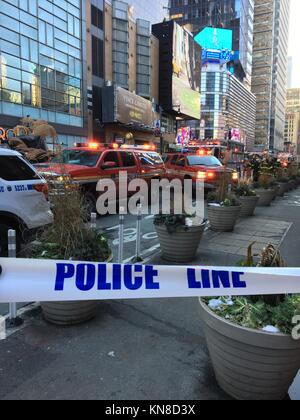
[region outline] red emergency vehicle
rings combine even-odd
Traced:
[[[110,178],[114,180],[118,183],[120,171],[126,171],[128,176],[128,181],[138,178],[145,179],[149,184],[152,179],[162,179],[165,175],[165,167],[162,158],[155,150],[155,146],[148,145],[137,147],[124,145],[119,148],[117,144],[107,147],[97,143],[90,143],[86,145],[77,145],[76,147],[63,150],[60,154],[47,163],[35,165],[39,172],[47,179],[52,178],[63,179],[67,177],[69,178],[80,186],[84,195],[86,208],[90,211],[95,211],[96,207],[97,196],[96,187],[99,180]]]
[[[208,190],[213,190],[217,188],[223,175],[227,173],[231,174],[232,183],[237,183],[238,179],[238,175],[237,171],[227,168],[214,156],[210,152],[206,153],[202,149],[195,153],[178,153],[168,154],[164,156],[164,160],[166,168],[166,172],[167,176],[170,180],[175,179],[179,179],[183,181],[186,179],[192,179],[194,183],[199,180],[204,181],[205,189]]]

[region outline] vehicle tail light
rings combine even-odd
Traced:
[[[206,172],[200,171],[199,171],[197,175],[197,178],[200,180],[205,180],[206,178],[206,174],[207,176]]]
[[[47,201],[49,200],[49,189],[47,184],[37,184],[33,186],[34,190],[35,190],[40,193],[43,193]]]

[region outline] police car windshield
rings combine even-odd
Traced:
[[[100,158],[102,153],[98,151],[76,150],[65,150],[51,161],[54,163],[65,164],[82,166],[91,167],[95,167]]]
[[[189,156],[187,157],[189,166],[199,166],[218,167],[222,166],[221,162],[216,158],[213,156],[200,156],[194,155],[196,156]]]

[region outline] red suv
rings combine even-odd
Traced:
[[[163,159],[165,163],[167,178],[171,180],[174,179],[179,179],[183,181],[186,179],[192,179],[195,184],[198,179],[204,181],[206,191],[207,190],[213,190],[217,188],[224,173],[231,173],[232,184],[238,182],[238,173],[231,169],[227,168],[215,157],[211,155],[204,155],[201,153],[176,153],[174,154],[166,154]]]
[[[162,159],[160,155],[147,146],[143,147],[137,147],[111,148],[107,148],[98,144],[91,144],[64,150],[56,157],[46,164],[35,165],[39,172],[46,178],[56,178],[59,180],[68,177],[80,186],[85,198],[86,207],[92,211],[95,211],[97,198],[96,186],[100,179],[108,178],[112,179],[118,184],[120,171],[126,171],[128,176],[128,181],[137,178],[141,178],[150,183],[152,179],[162,179],[165,175],[165,167]]]

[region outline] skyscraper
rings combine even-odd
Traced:
[[[290,56],[288,58],[288,89],[292,89],[293,81],[293,58],[294,57]]]
[[[246,84],[250,85],[251,81],[252,63],[253,27],[254,0],[209,0],[187,1],[170,0],[170,17],[175,20],[181,25],[186,25],[189,30],[195,35],[206,27],[213,27],[233,30],[233,49],[239,53],[239,60],[241,64]]]
[[[300,152],[300,88],[293,88],[287,90],[286,112],[285,135],[285,150],[291,152],[297,153],[299,156]]]
[[[59,141],[64,144],[72,144],[76,141],[82,141],[87,134],[86,125],[87,106],[86,81],[85,51],[86,13],[81,1],[68,0],[61,2],[53,2],[40,0],[30,1],[10,1],[2,0],[1,4],[0,19],[0,122],[6,129],[18,124],[20,118],[30,115],[32,118],[46,120],[55,126],[59,135]]]
[[[288,68],[288,44],[290,0],[255,0],[254,36],[253,55],[253,66],[252,89],[257,98],[256,137],[256,144],[274,151],[281,151],[284,147],[284,135],[285,121],[286,99],[287,76]]]
[[[149,0],[151,1],[145,0],[144,1],[138,0],[126,0],[129,5],[131,6],[133,15],[136,18],[146,20],[151,22],[151,24],[161,23],[169,14],[168,9],[168,4],[169,0]]]

